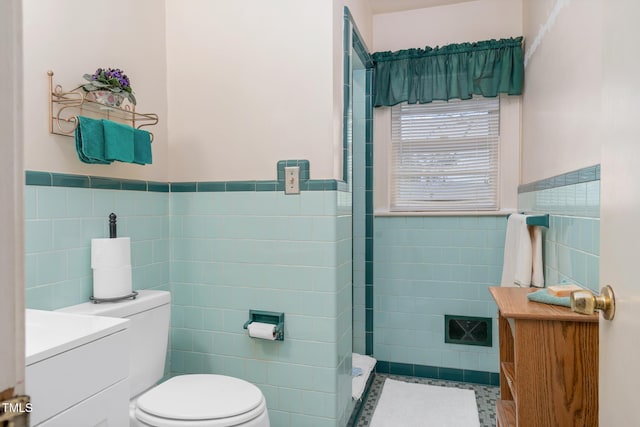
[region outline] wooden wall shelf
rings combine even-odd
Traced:
[[[497,427],[515,426],[519,427],[576,426],[594,427],[598,425],[598,316],[573,313],[569,308],[532,302],[527,299],[527,294],[535,289],[527,288],[489,287],[490,292],[499,307],[500,375],[501,398],[496,403]]]

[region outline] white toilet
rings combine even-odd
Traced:
[[[135,300],[95,304],[86,303],[64,308],[59,311],[130,319],[131,352],[129,377],[130,385],[130,426],[175,427],[223,427],[232,426],[255,427],[270,427],[265,398],[259,388],[249,382],[228,376],[207,374],[175,376],[160,384],[156,385],[163,376],[169,331],[170,313],[170,293],[165,291],[141,290]]]

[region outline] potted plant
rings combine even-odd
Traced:
[[[136,105],[136,99],[133,93],[129,79],[122,70],[111,68],[98,68],[94,74],[84,74],[83,78],[89,82],[81,87],[88,93],[87,95],[95,101],[106,105],[118,107],[126,97],[131,104]]]

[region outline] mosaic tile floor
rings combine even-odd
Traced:
[[[375,374],[370,390],[357,422],[356,427],[368,427],[375,409],[383,387],[384,381],[387,378],[413,383],[426,384],[438,386],[455,387],[465,389],[470,389],[475,391],[481,427],[495,427],[496,423],[495,416],[495,402],[499,395],[499,387],[493,386],[438,380],[426,378],[419,378],[395,375],[379,374]]]

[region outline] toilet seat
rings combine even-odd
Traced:
[[[246,423],[266,412],[266,402],[261,391],[256,386],[241,379],[220,375],[181,375],[172,378],[148,391],[138,398],[135,413],[137,419],[149,425],[160,427],[176,427],[181,426],[214,427],[231,426]]]

